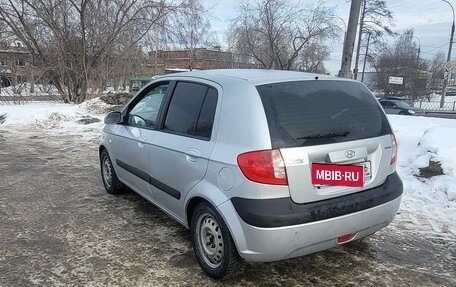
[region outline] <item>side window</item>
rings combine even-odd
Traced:
[[[203,104],[198,122],[195,133],[195,136],[210,139],[212,131],[217,102],[218,97],[217,90],[213,88],[209,88],[205,100]]]
[[[204,85],[179,81],[173,94],[165,121],[164,131],[167,131],[179,134],[198,137],[206,139],[210,139],[217,100],[217,92],[214,88],[210,88]]]
[[[135,105],[130,111],[128,117],[128,124],[135,126],[149,128],[154,128],[157,121],[157,118],[160,107],[169,85],[169,83],[165,83],[154,87],[149,90],[145,90],[145,94],[143,98],[138,102]]]

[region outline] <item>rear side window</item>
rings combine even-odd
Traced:
[[[195,136],[210,139],[213,126],[214,119],[216,108],[218,96],[217,95],[217,90],[213,88],[209,88],[204,101],[199,118],[195,133]]]
[[[183,135],[192,136],[208,140],[211,136],[217,101],[217,90],[213,88],[200,84],[184,82],[179,82],[176,86],[175,90],[171,99],[167,115],[165,121],[164,130],[170,132]]]
[[[383,112],[368,89],[356,82],[314,80],[307,81],[277,83],[257,86],[264,108],[268,122],[272,146],[275,148],[305,146],[342,142],[381,136],[392,132]]]
[[[389,101],[388,101],[382,101],[380,102],[382,106],[387,107],[391,107],[395,105],[391,102]]]

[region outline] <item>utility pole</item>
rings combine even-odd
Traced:
[[[361,17],[359,23],[358,39],[357,44],[356,57],[355,61],[354,74],[354,79],[357,80],[359,72],[358,70],[360,54],[361,44],[363,32],[364,25],[364,21],[366,10],[366,0],[362,0],[362,8]],[[363,72],[364,74],[364,69]]]
[[[351,64],[352,60],[355,41],[360,11],[361,3],[362,0],[352,0],[349,19],[346,36],[345,38],[343,52],[341,67],[339,73],[339,77],[351,78],[352,74],[351,69]]]
[[[451,32],[448,54],[447,59],[447,63],[451,61],[451,57],[452,47],[455,29],[455,14],[454,9],[451,3],[445,0],[441,1],[445,2],[450,5],[453,13],[453,20]],[[446,71],[443,85],[443,89],[440,104],[440,108],[443,108],[445,101],[446,92],[446,88],[448,84],[449,78],[451,74],[451,69],[447,70],[449,71]]]

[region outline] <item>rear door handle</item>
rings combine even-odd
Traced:
[[[200,158],[201,154],[201,152],[200,151],[196,149],[190,148],[185,151],[186,160],[190,162],[195,162]]]

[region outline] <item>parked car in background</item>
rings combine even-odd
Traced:
[[[385,97],[379,98],[379,102],[381,100],[395,100],[404,102],[410,105],[413,105],[413,100],[409,98],[400,97],[394,96],[389,96]]]
[[[245,261],[268,262],[301,256],[330,248],[370,235],[386,226],[393,220],[399,207],[403,189],[401,180],[396,172],[397,142],[384,112],[368,89],[357,81],[322,75],[297,72],[264,70],[209,70],[166,75],[148,84],[119,112],[114,112],[107,115],[99,149],[102,179],[108,193],[118,193],[126,186],[135,191],[189,229],[196,258],[206,273],[214,278],[232,277],[243,271]]]
[[[424,116],[426,112],[422,109],[413,107],[404,101],[399,100],[385,99],[378,100],[384,109],[386,113],[390,114],[409,115],[420,116]]]

